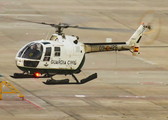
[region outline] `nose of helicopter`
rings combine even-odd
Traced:
[[[23,61],[23,59],[21,58],[16,58],[18,57],[15,58],[16,66],[22,66],[20,67],[24,66]]]

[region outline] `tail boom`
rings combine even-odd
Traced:
[[[126,46],[126,42],[118,42],[116,43],[85,43],[85,49],[86,53],[94,52],[98,52],[113,51],[123,51],[131,49],[130,48],[127,44]]]

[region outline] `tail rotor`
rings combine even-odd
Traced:
[[[141,17],[138,24],[142,24],[142,22],[145,22],[147,24],[146,27],[147,28],[143,34],[146,36],[146,40],[144,42],[145,45],[150,45],[154,43],[156,41],[160,34],[161,30],[161,24],[162,26],[161,21],[161,20],[162,19],[158,18],[158,13],[155,11],[146,11]]]

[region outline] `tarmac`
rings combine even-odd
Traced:
[[[42,0],[38,1],[32,0],[8,0],[10,1],[0,0],[0,81],[8,81],[24,95],[24,100],[13,94],[3,94],[3,98],[0,102],[0,120],[66,120],[141,120],[168,120],[168,114],[168,53],[167,55],[168,47],[162,47],[164,46],[168,46],[167,35],[168,26],[168,0],[113,0],[63,0],[59,1],[53,0]],[[145,34],[140,41],[141,46],[163,46],[161,47],[140,47],[140,53],[137,57],[133,56],[129,51],[119,52],[106,52],[86,54],[86,60],[81,73],[76,75],[77,79],[82,79],[94,73],[98,73],[98,78],[85,84],[77,85],[46,85],[42,83],[46,78],[39,79],[35,78],[21,79],[16,79],[9,77],[15,73],[22,72],[16,67],[15,60],[15,56],[19,49],[23,47],[26,43],[37,40],[45,39],[49,39],[52,34],[55,30],[51,27],[43,25],[28,22],[18,21],[18,19],[31,21],[52,23],[56,24],[60,22],[85,27],[93,27],[106,28],[123,29],[127,31],[100,31],[72,29],[63,30],[66,34],[79,36],[79,40],[84,43],[93,42],[105,42],[107,38],[112,38],[113,42],[126,42],[141,23],[150,24],[153,32],[149,34]],[[65,79],[67,78],[74,82],[73,78],[71,76],[55,75],[54,79]],[[8,88],[3,85],[3,91],[9,91]]]

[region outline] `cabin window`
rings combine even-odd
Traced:
[[[49,44],[51,43],[49,42],[42,42],[44,45]]]
[[[51,51],[51,47],[47,47],[46,50],[45,55],[43,61],[50,61]]]
[[[55,52],[55,56],[60,56],[60,50],[61,52],[60,47],[55,47],[54,52]]]
[[[51,40],[52,40],[56,41],[58,38],[56,35],[52,35],[50,39]]]

